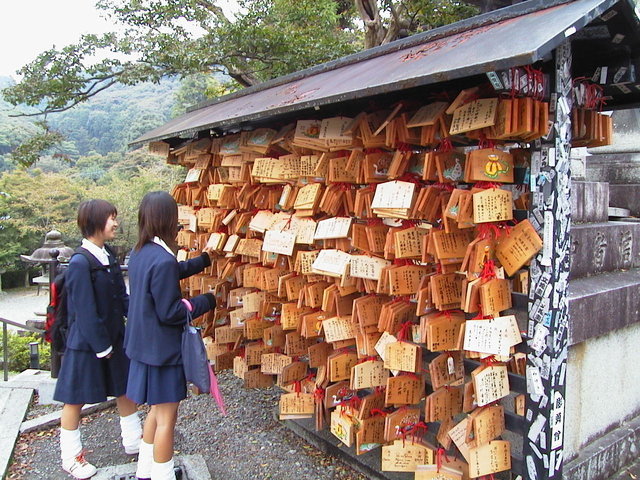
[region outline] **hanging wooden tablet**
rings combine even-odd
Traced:
[[[463,396],[461,387],[449,387],[445,386],[436,390],[428,396],[425,408],[425,421],[430,422],[443,421],[449,419],[462,412],[462,404]]]
[[[461,328],[465,321],[464,313],[457,311],[452,311],[447,313],[437,312],[421,317],[421,325],[425,333],[425,342],[428,349],[433,352],[438,351],[457,350]]]
[[[511,458],[510,443],[507,441],[495,440],[487,444],[469,449],[469,473],[470,477],[478,477],[495,473],[511,469]]]
[[[274,381],[272,375],[263,374],[258,367],[257,369],[250,369],[244,373],[244,388],[269,388],[273,386]]]
[[[316,343],[308,347],[309,367],[312,368],[316,368],[327,365],[327,359],[329,355],[333,350],[333,348],[331,344],[324,342],[319,342],[321,343]]]
[[[506,365],[494,365],[492,366],[481,366],[472,372],[472,377],[476,404],[481,407],[496,401],[508,395],[509,395],[509,383]]]
[[[512,308],[511,292],[509,286],[508,280],[495,278],[479,286],[480,300],[482,307],[482,311],[484,315],[498,315],[503,311]]]
[[[275,348],[266,346],[262,341],[258,342],[251,342],[245,345],[245,358],[247,365],[251,367],[254,366],[261,365],[261,358],[263,354],[273,353]]]
[[[514,179],[514,162],[513,157],[510,153],[494,148],[473,150],[467,155],[468,166],[465,181],[469,183],[476,182],[488,182],[513,183]]]
[[[419,403],[424,396],[425,391],[424,380],[421,375],[411,374],[403,374],[396,377],[389,377],[387,381],[385,401],[385,405],[411,405]]]
[[[492,188],[472,194],[473,202],[473,222],[477,224],[480,223],[495,222],[509,220],[513,219],[513,209],[512,194],[510,191],[497,188]]]
[[[261,372],[265,374],[276,375],[281,373],[284,367],[292,363],[293,359],[286,355],[278,353],[270,353],[266,354],[263,354],[261,358]]]
[[[462,472],[458,470],[444,466],[430,465],[417,465],[415,473],[415,480],[462,480],[463,476]]]
[[[472,101],[455,109],[449,132],[450,136],[495,125],[495,121],[498,102],[498,98],[491,98],[489,99],[481,99]]]
[[[495,250],[495,254],[509,276],[512,276],[542,248],[542,241],[528,219],[524,219],[509,231],[509,235],[501,237]]]
[[[465,418],[454,426],[448,433],[453,442],[467,462],[470,460],[470,448],[475,447],[475,440],[469,437],[469,419]]]
[[[331,354],[327,360],[328,367],[327,367],[329,379],[332,382],[336,382],[344,380],[350,380],[351,376],[351,368],[356,365],[358,360],[356,352],[350,351],[339,351]]]
[[[281,396],[279,402],[280,419],[305,418],[312,418],[314,411],[314,399],[313,394],[299,393],[288,393]]]
[[[381,361],[372,360],[354,365],[351,370],[350,389],[355,390],[377,387],[386,385],[389,376],[389,372]]]
[[[429,370],[432,388],[437,389],[443,386],[448,385],[454,386],[461,385],[464,379],[464,368],[461,352],[447,352],[439,355],[429,363]]]
[[[470,416],[472,424],[474,438],[478,447],[488,443],[501,435],[505,430],[505,422],[504,407],[501,405],[494,405],[476,409]]]
[[[295,382],[303,380],[307,375],[308,369],[308,365],[306,362],[296,361],[284,366],[278,376],[278,382],[277,382],[279,386],[285,386],[293,384]]]
[[[460,304],[460,300],[462,295],[462,277],[455,273],[450,273],[446,274],[436,274],[431,277],[430,286],[431,286],[433,302],[438,310],[446,310],[455,307]]]
[[[417,290],[422,276],[431,272],[430,267],[418,265],[409,265],[405,266],[401,266],[388,270],[390,289],[389,293],[392,295],[413,295]]]
[[[393,236],[395,249],[394,250],[395,258],[421,258],[421,253],[422,238],[430,231],[424,228],[412,227],[410,228],[402,229],[395,231]]]
[[[384,435],[385,417],[381,415],[377,415],[373,416],[370,416],[364,419],[360,420],[360,425],[355,436],[356,450],[356,455],[360,455],[379,447],[385,442]]]
[[[403,341],[399,341],[387,345],[385,350],[384,363],[384,368],[392,370],[397,370],[407,372],[419,372],[422,367],[422,348],[418,345]]]
[[[406,426],[417,424],[420,420],[420,409],[416,407],[408,407],[399,409],[389,414],[385,418],[385,442],[391,442],[399,438],[399,434]]]
[[[430,448],[419,443],[413,443],[409,441],[395,440],[393,444],[383,446],[382,451],[382,462],[381,471],[408,472],[415,472],[418,465],[429,464],[434,462],[434,451]]]
[[[449,152],[437,152],[434,154],[438,181],[442,183],[450,183],[462,181],[464,176],[466,156],[464,153],[453,150]]]

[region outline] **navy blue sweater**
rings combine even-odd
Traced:
[[[67,348],[98,353],[105,351],[109,346],[114,346],[121,342],[124,335],[124,319],[128,306],[128,297],[120,267],[115,259],[109,254],[110,265],[108,270],[99,270],[94,272],[95,284],[92,280],[89,261],[83,255],[77,254],[71,258],[68,269],[65,273],[65,287],[68,297],[69,332],[66,344]]]
[[[159,245],[149,242],[138,251],[134,250],[129,261],[129,277],[130,299],[127,324],[124,343],[127,356],[131,359],[153,366],[174,365],[182,363],[181,352],[181,337],[183,328],[187,321],[187,308],[182,302],[179,280],[198,273],[210,265],[210,258],[204,253],[198,257],[185,262],[178,262],[176,258]],[[190,299],[193,309],[193,318],[197,317],[216,307],[213,294],[202,294]]]

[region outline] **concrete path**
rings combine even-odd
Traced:
[[[9,388],[5,387],[0,389],[0,424],[3,428],[0,428],[0,478],[4,478],[11,459],[16,442],[20,432],[20,426],[28,410],[31,399],[33,395],[33,389],[27,388]]]
[[[40,295],[36,295],[37,287],[32,287],[8,290],[0,293],[0,317],[26,325],[26,321],[37,318],[36,313],[44,313],[48,304],[49,299],[47,291],[41,290]],[[15,327],[9,326],[9,329],[15,330]]]

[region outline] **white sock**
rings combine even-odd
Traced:
[[[134,412],[133,414],[126,416],[120,416],[120,422],[122,442],[127,454],[133,454],[138,453],[142,435],[142,428],[138,412]]]
[[[140,443],[137,466],[136,473],[136,477],[141,478],[151,478],[152,473],[153,457],[153,444],[148,444],[142,439]]]
[[[79,429],[71,430],[60,428],[60,440],[61,458],[63,462],[68,461],[73,461],[74,458],[81,453],[82,449],[81,437]]]
[[[153,461],[153,464],[151,474],[151,480],[175,480],[174,465],[174,460],[172,457],[168,462],[160,463]]]

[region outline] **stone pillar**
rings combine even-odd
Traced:
[[[570,261],[570,152],[571,130],[570,113],[572,105],[571,88],[571,46],[568,40],[555,51],[555,84],[551,101],[552,112],[555,116],[553,136],[547,141],[537,142],[532,151],[532,203],[531,220],[543,238],[544,243],[542,251],[531,261],[531,281],[529,299],[527,386],[526,419],[530,429],[524,439],[523,451],[525,459],[524,474],[529,480],[562,479],[566,369],[568,345],[568,299],[567,292]]]

